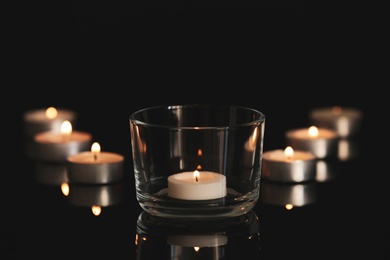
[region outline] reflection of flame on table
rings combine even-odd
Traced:
[[[284,206],[288,210],[294,207],[300,207],[308,205],[314,203],[316,200],[316,183],[312,182],[295,184],[274,183],[263,180],[261,184],[260,196],[263,202],[270,204]]]
[[[38,163],[38,161],[35,165],[35,177],[38,182],[41,183],[49,185],[59,185],[64,182],[68,182],[66,166],[65,164],[57,163]]]
[[[112,185],[81,185],[71,184],[67,183],[68,187],[64,184],[61,187],[64,195],[68,197],[68,202],[72,205],[84,207],[90,207],[94,215],[98,215],[101,213],[102,207],[105,207],[120,203],[123,198],[123,188],[121,183],[117,183]],[[65,192],[68,188],[67,194]]]
[[[316,165],[316,181],[319,182],[325,182],[333,180],[338,177],[338,170],[336,166],[337,161],[336,163],[334,160],[317,160]]]
[[[340,139],[338,143],[338,159],[341,161],[346,161],[357,157],[359,153],[359,148],[357,144],[354,140],[346,139]]]
[[[247,256],[260,258],[259,220],[253,212],[248,213],[242,216],[227,219],[194,221],[173,220],[152,216],[143,211],[139,216],[137,223],[137,233],[135,238],[135,242],[137,247],[137,260],[146,259],[159,259],[163,255],[169,255],[171,259],[221,259],[226,257],[229,251],[229,258],[236,259]]]

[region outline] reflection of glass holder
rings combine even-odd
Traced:
[[[68,202],[72,205],[86,207],[97,206],[106,207],[112,205],[117,204],[121,202],[123,197],[123,188],[121,183],[115,183],[117,184],[105,185],[87,185],[69,184]]]
[[[66,166],[65,164],[57,163],[43,163],[37,162],[35,165],[35,179],[40,183],[48,185],[59,185],[63,183],[68,182]]]
[[[275,183],[263,180],[261,184],[261,189],[260,196],[263,202],[270,204],[282,206],[286,206],[290,205],[296,207],[300,207],[308,205],[314,203],[316,200],[316,183],[314,182],[301,183],[297,184],[283,183]]]
[[[158,259],[186,260],[197,259],[223,259],[227,257],[232,259],[249,258],[259,259],[260,249],[259,222],[258,218],[253,212],[237,217],[220,220],[206,221],[194,221],[174,220],[153,216],[143,211],[139,216],[136,229],[137,260]]]

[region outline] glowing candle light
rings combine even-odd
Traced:
[[[332,106],[334,107],[323,107],[312,109],[309,113],[309,119],[311,123],[320,127],[331,129],[336,131],[339,137],[350,137],[358,133],[360,129],[363,116],[363,113],[359,109],[352,107]]]
[[[56,132],[60,132],[61,125],[65,120],[69,121],[73,124],[77,121],[77,116],[75,112],[71,110],[61,108],[49,107],[45,109],[37,109],[25,112],[23,115],[23,118],[25,134],[28,138],[33,138],[35,134],[42,132],[51,131]]]
[[[285,182],[300,182],[312,180],[315,180],[316,176],[316,158],[314,154],[310,152],[306,151],[294,150],[291,146],[287,146],[284,150],[279,149],[270,151],[263,152],[262,173],[262,177],[269,180]]]
[[[70,182],[85,183],[110,183],[118,181],[123,178],[123,169],[124,157],[120,154],[109,152],[102,152],[100,144],[98,142],[94,142],[91,147],[91,151],[86,151],[82,152],[72,155],[67,158],[68,166],[68,177]]]
[[[196,170],[193,172],[184,172],[171,175],[168,178],[168,196],[178,199],[187,200],[204,200],[215,199],[225,197],[227,193],[226,186],[226,177],[223,175],[218,173],[206,171],[200,171]]]
[[[71,122],[67,120],[61,123],[60,132],[47,131],[39,133],[34,136],[34,142],[32,147],[30,151],[30,156],[34,159],[51,162],[66,162],[66,158],[71,155],[78,153],[78,152],[87,150],[91,143],[92,136],[88,133],[79,131],[73,131]]]
[[[312,152],[317,158],[324,158],[338,155],[337,154],[337,147],[338,137],[337,133],[333,130],[324,128],[320,128],[316,126],[311,126],[308,128],[295,129],[286,131],[285,136],[287,140],[287,144],[295,149],[299,150],[308,151]]]

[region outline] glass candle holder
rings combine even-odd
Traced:
[[[181,219],[210,219],[240,216],[250,211],[258,201],[260,188],[261,164],[265,123],[265,115],[257,110],[244,107],[224,105],[177,105],[151,107],[137,111],[130,115],[130,130],[136,193],[137,200],[143,210],[152,215],[168,218]]]

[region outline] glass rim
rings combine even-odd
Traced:
[[[241,127],[253,125],[260,124],[265,122],[265,114],[258,110],[253,108],[244,106],[236,105],[227,105],[205,104],[179,104],[177,105],[160,105],[143,108],[131,113],[129,119],[131,123],[138,125],[157,127],[163,128],[178,129],[203,130],[210,129],[227,129],[235,127]],[[137,116],[143,113],[154,110],[171,110],[183,108],[198,108],[202,107],[212,109],[238,109],[244,111],[251,112],[258,116],[253,119],[243,123],[238,123],[222,126],[180,126],[169,124],[159,124],[147,122],[143,120],[138,119]]]

